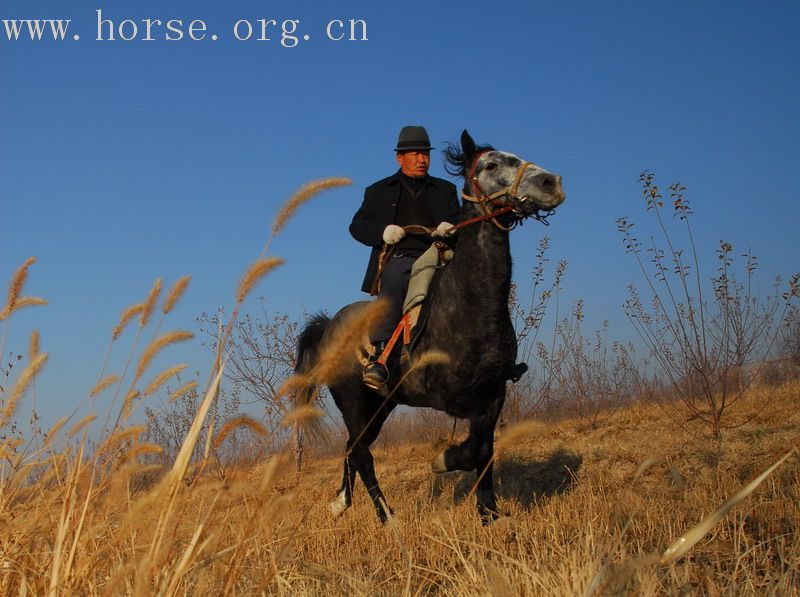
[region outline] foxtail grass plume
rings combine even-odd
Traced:
[[[196,390],[197,386],[198,386],[197,381],[191,381],[176,389],[170,396],[170,400],[173,401],[177,400],[180,397],[193,390]]]
[[[333,177],[314,181],[303,186],[284,204],[274,220],[271,233],[276,234],[280,232],[287,222],[294,214],[298,208],[319,193],[328,189],[352,184],[352,180],[345,177]]]
[[[387,305],[381,298],[369,303],[345,317],[335,328],[330,328],[331,335],[321,348],[319,361],[312,371],[312,375],[315,382],[320,385],[330,385],[348,373],[356,363],[355,355],[356,349],[364,343],[370,329],[385,316]]]
[[[37,297],[22,297],[17,299],[12,307],[6,307],[0,314],[0,321],[7,319],[12,313],[28,306],[47,305],[48,301],[45,299]]]
[[[450,355],[440,350],[428,350],[412,361],[409,372],[435,365],[446,365],[452,362]]]
[[[122,416],[125,420],[129,417],[132,411],[134,401],[141,396],[140,392],[135,389],[131,389],[126,396],[123,402],[122,411]]]
[[[320,409],[310,404],[306,405],[300,406],[290,411],[281,421],[281,425],[288,427],[298,424],[303,425],[321,418],[324,416],[324,412]]]
[[[119,379],[118,375],[113,374],[107,376],[99,381],[90,392],[90,397],[94,398],[106,389],[112,385]]]
[[[102,454],[130,440],[136,439],[147,430],[146,426],[131,426],[133,427],[123,428],[107,437],[97,450],[97,454]]]
[[[162,278],[157,278],[144,304],[144,307],[141,314],[140,323],[141,328],[146,326],[155,308],[156,303],[162,287]]]
[[[137,457],[148,454],[158,454],[163,453],[164,450],[162,446],[152,443],[145,443],[134,446],[125,453],[124,458],[127,461],[135,460]]]
[[[73,426],[67,433],[67,437],[73,437],[77,434],[83,429],[98,417],[94,414],[89,414],[80,421]]]
[[[269,434],[265,427],[250,417],[244,416],[240,416],[226,422],[215,437],[212,444],[215,451],[223,443],[226,437],[236,429],[243,426],[258,436],[264,437]]]
[[[28,268],[36,261],[35,257],[31,256],[19,267],[13,276],[10,283],[7,298],[7,302],[4,308],[0,313],[0,320],[7,318],[14,310],[22,291],[27,276]]]
[[[123,312],[117,325],[113,330],[112,335],[112,340],[117,340],[120,336],[129,322],[137,315],[141,314],[145,308],[145,303],[139,303],[126,308]]]
[[[41,353],[31,360],[25,369],[10,390],[3,409],[0,413],[0,429],[4,428],[9,421],[15,410],[19,399],[45,364],[48,358],[47,353]]]
[[[164,348],[172,344],[193,338],[193,334],[187,331],[174,331],[165,333],[150,343],[141,356],[136,372],[137,379],[141,377],[147,367],[154,357]]]
[[[184,364],[180,364],[165,370],[155,377],[147,387],[144,393],[145,396],[151,396],[162,385],[169,379],[185,369],[188,365]]]
[[[728,511],[751,494],[772,472],[797,451],[794,447],[780,459],[768,468],[752,481],[743,487],[716,510],[682,536],[663,552],[660,561],[662,565],[673,561],[681,557],[687,552],[710,531],[713,526],[726,515]]]
[[[28,356],[32,359],[39,354],[40,346],[40,335],[38,330],[33,330],[30,338]]]
[[[190,275],[185,275],[176,281],[166,298],[162,307],[162,311],[165,315],[169,313],[180,299],[190,283],[191,277]]]
[[[45,438],[44,447],[48,446],[54,439],[58,434],[63,427],[68,423],[69,419],[68,417],[61,417],[45,434]]]
[[[237,303],[242,303],[244,299],[249,293],[258,281],[271,270],[283,264],[285,262],[279,258],[273,257],[266,259],[259,259],[253,263],[245,274],[240,282],[237,293]]]
[[[302,374],[296,373],[285,380],[283,384],[279,388],[276,394],[276,398],[280,398],[290,395],[314,385],[315,385],[313,377],[309,374]]]
[[[325,412],[311,403],[305,404],[299,404],[285,415],[281,421],[282,426],[295,428],[295,433],[303,432],[314,444],[319,445],[328,442],[328,437],[327,430],[324,420]]]
[[[544,435],[549,429],[548,425],[537,421],[522,421],[522,422],[509,426],[503,430],[495,444],[495,458],[499,457],[501,454],[510,448],[518,446],[521,441]]]

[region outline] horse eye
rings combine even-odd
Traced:
[[[490,171],[491,171],[497,168],[498,165],[495,163],[493,162],[489,162],[484,168],[485,170]]]

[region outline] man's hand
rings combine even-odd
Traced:
[[[395,244],[401,240],[405,236],[405,232],[402,227],[394,224],[390,224],[385,228],[382,236],[383,240],[386,244],[391,245]]]
[[[432,234],[431,233],[432,237],[446,237],[452,235],[456,230],[449,231],[453,228],[453,224],[444,221],[440,223]]]

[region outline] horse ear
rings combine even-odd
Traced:
[[[461,136],[461,144],[463,153],[467,164],[471,163],[473,158],[476,153],[476,146],[474,141],[465,128]]]

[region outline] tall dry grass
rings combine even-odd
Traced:
[[[66,417],[33,442],[11,429],[22,399],[48,356],[35,348],[2,398],[0,486],[0,594],[5,595],[206,595],[546,595],[667,594],[786,595],[800,592],[800,479],[797,464],[799,382],[768,389],[753,388],[735,406],[744,424],[730,431],[723,448],[688,436],[657,407],[637,402],[591,429],[579,421],[512,426],[499,431],[496,470],[499,506],[510,515],[488,528],[481,525],[470,497],[476,474],[451,473],[433,478],[428,464],[436,449],[411,441],[376,452],[376,470],[395,513],[386,527],[379,525],[364,487],[356,486],[353,509],[334,522],[329,518],[327,502],[340,484],[342,457],[312,459],[300,474],[293,471],[291,454],[280,452],[258,466],[225,469],[224,475],[201,474],[225,437],[241,426],[260,436],[268,432],[252,419],[234,418],[202,442],[201,458],[193,458],[209,411],[213,408],[227,360],[222,341],[217,364],[201,394],[199,410],[173,462],[167,468],[150,466],[146,457],[162,449],[143,440],[143,429],[121,406],[117,425],[90,448],[87,431],[94,414],[74,423]],[[187,336],[185,332],[159,332],[159,320],[145,349],[138,351],[138,331],[124,371],[106,374],[104,365],[88,400],[111,400],[110,394],[123,395],[130,410],[180,373],[181,366],[168,367],[144,383],[153,358]],[[114,350],[123,330],[138,314],[140,325],[156,311],[161,285],[158,281],[145,300],[125,312],[111,338]],[[303,425],[315,420],[320,412],[308,406],[286,417],[286,425]],[[342,353],[334,349],[314,374],[326,379]],[[188,278],[162,300],[162,316],[172,311],[176,294],[185,291]],[[246,273],[235,297],[237,309],[252,287]],[[270,269],[257,260],[253,284]],[[341,337],[342,350],[352,350],[350,335]],[[272,231],[280,231],[286,221],[278,217]]]

